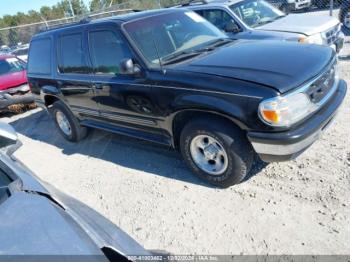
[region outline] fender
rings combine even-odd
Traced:
[[[57,87],[49,85],[46,85],[42,87],[40,92],[42,93],[40,94],[48,95],[59,96],[61,93],[59,89]]]
[[[246,116],[245,115],[242,108],[241,109],[238,105],[242,103],[236,103],[230,102],[221,98],[198,94],[192,94],[190,95],[184,96],[174,102],[175,103],[174,108],[176,108],[173,113],[169,115],[167,122],[168,126],[167,125],[168,130],[172,132],[173,124],[176,117],[180,114],[186,112],[198,112],[215,114],[225,118],[231,121],[239,127],[244,130],[249,128],[244,124]]]
[[[47,107],[45,103],[45,97],[48,96],[52,96],[63,102],[69,109],[71,109],[66,100],[59,89],[57,87],[49,85],[45,85],[41,88],[40,93],[40,97],[41,101],[45,104],[45,107]]]

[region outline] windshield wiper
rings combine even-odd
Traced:
[[[217,39],[211,42],[203,48],[198,50],[199,51],[210,51],[216,48],[224,45],[233,41],[235,40],[228,38],[219,38],[221,39]]]
[[[287,15],[282,15],[275,17],[275,18],[264,21],[258,22],[257,25],[263,25],[269,23],[270,23],[286,16]]]
[[[273,19],[273,21],[274,21],[287,16],[288,15],[284,14],[279,16],[278,16]]]
[[[193,50],[189,51],[183,51],[174,53],[167,56],[163,58],[162,59],[163,65],[166,65],[181,61],[194,57],[200,54],[201,53]]]
[[[258,26],[264,25],[270,23],[274,21],[273,19],[269,20],[263,21],[257,23],[256,25],[260,25]]]
[[[235,41],[229,38],[221,38],[210,42],[208,45],[203,48],[200,49],[188,50],[174,53],[162,58],[163,65],[166,65],[185,60],[196,56],[204,52],[211,51],[215,49],[215,48],[226,44],[233,41]]]

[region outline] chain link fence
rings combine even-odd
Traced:
[[[43,30],[60,26],[65,24],[79,21],[85,18],[94,19],[118,15],[139,10],[145,10],[168,7],[188,2],[188,0],[130,0],[130,1],[120,4],[113,5],[109,7],[101,9],[97,12],[93,12],[78,16],[71,16],[47,21],[43,18],[38,22],[27,24],[3,28],[0,28],[0,53],[11,52],[16,49],[24,49],[23,53],[28,49],[28,45],[33,35]],[[344,7],[348,0],[266,0],[273,5],[286,13],[309,13],[310,15],[323,16],[332,16],[341,20],[344,24],[347,20],[347,26],[350,26],[350,7]],[[350,27],[342,26],[342,30],[345,35],[345,44],[350,55]],[[340,15],[340,9],[347,11],[344,14]],[[203,0],[203,2],[209,1],[211,0]]]

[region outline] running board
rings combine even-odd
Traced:
[[[94,128],[103,130],[118,134],[127,136],[159,144],[170,147],[172,147],[172,142],[169,136],[166,135],[161,133],[162,132],[156,133],[149,133],[141,131],[131,128],[121,126],[109,125],[102,122],[97,121],[85,120],[84,120],[79,123],[83,126]]]

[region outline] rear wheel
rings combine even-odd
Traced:
[[[197,176],[214,185],[222,187],[228,187],[242,181],[250,171],[254,157],[254,152],[250,144],[247,140],[243,132],[236,127],[225,121],[213,119],[198,119],[186,125],[181,134],[180,143],[181,152],[185,161],[190,168]]]
[[[87,134],[87,128],[80,125],[79,122],[70,110],[60,101],[56,101],[50,109],[51,114],[59,131],[63,137],[69,141],[73,142],[77,142],[84,138]]]

